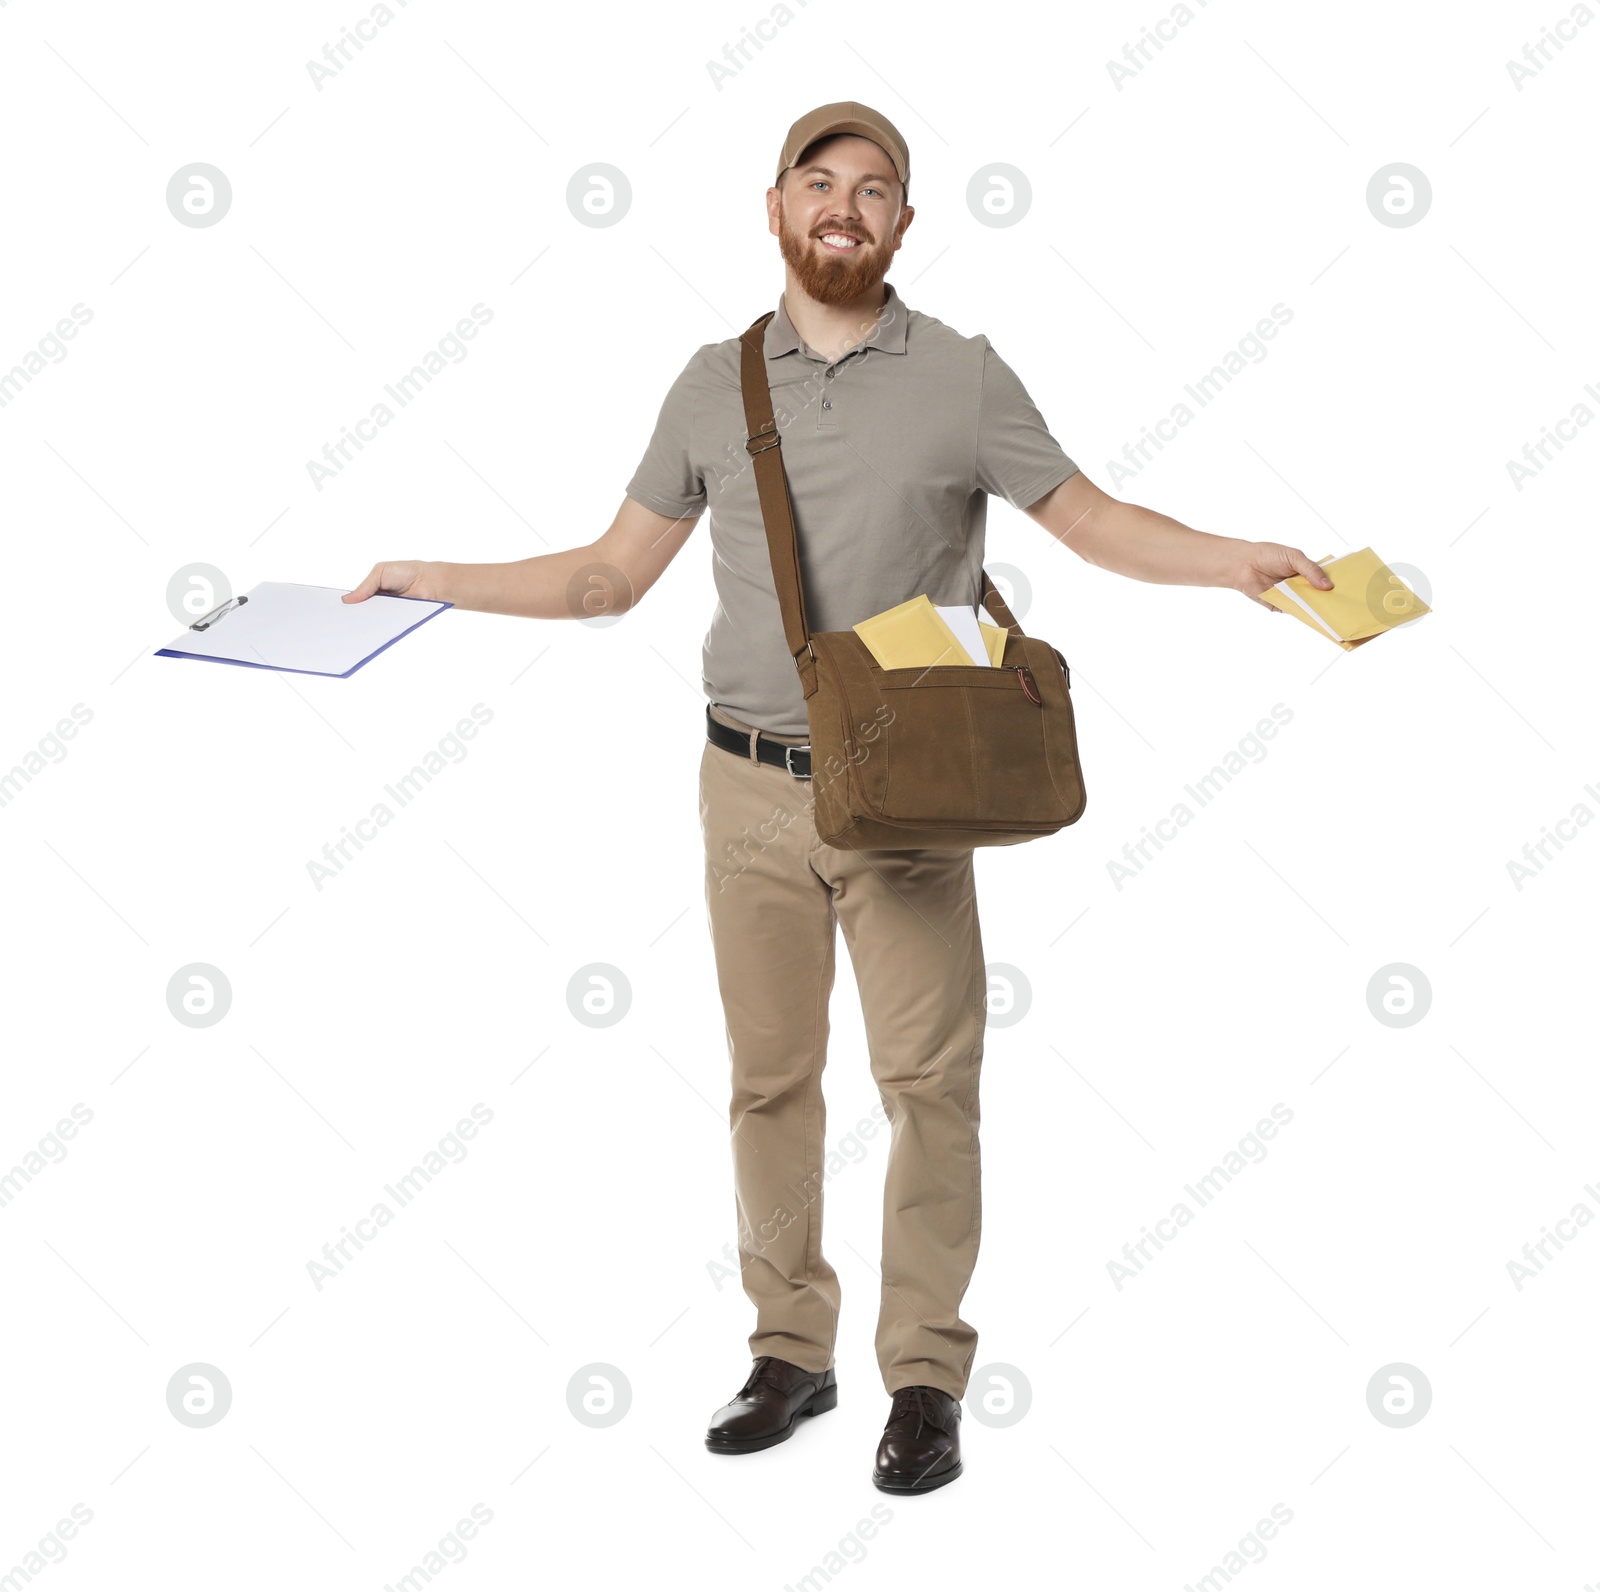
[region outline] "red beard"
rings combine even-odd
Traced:
[[[854,301],[882,282],[893,254],[892,241],[876,246],[864,240],[849,254],[831,254],[811,238],[802,236],[791,229],[786,216],[781,215],[779,241],[783,258],[793,271],[803,291],[817,303],[833,305]],[[860,229],[846,227],[841,231],[862,238]]]

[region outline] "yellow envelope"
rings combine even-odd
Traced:
[[[974,664],[972,659],[925,593],[914,597],[853,626],[881,668],[922,667],[943,664]]]
[[[1317,561],[1334,584],[1326,590],[1314,586],[1305,576],[1295,575],[1260,593],[1261,600],[1294,617],[1348,651],[1432,610],[1369,547],[1338,557],[1325,557]]]

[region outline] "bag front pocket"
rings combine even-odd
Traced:
[[[1059,713],[1028,664],[995,667],[959,665],[876,671],[876,680],[893,715],[883,730],[886,773],[882,816],[895,821],[1000,827],[1060,823],[1066,814],[1048,765],[1046,719]]]

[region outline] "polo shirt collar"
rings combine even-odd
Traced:
[[[904,354],[907,312],[892,283],[885,281],[886,299],[881,313],[885,319],[873,338],[869,327],[870,347],[894,354]],[[764,333],[764,353],[768,359],[803,350],[802,342],[787,312],[784,295],[780,294],[779,304]]]

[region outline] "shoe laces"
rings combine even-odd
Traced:
[[[785,1390],[784,1385],[776,1368],[777,1357],[769,1356],[761,1356],[755,1360],[751,1372],[737,1397],[742,1398],[753,1390],[759,1382],[765,1381],[781,1392]]]
[[[920,1436],[923,1426],[927,1425],[941,1431],[948,1431],[947,1422],[936,1400],[930,1397],[931,1389],[918,1385],[901,1388],[893,1394],[888,1425],[908,1421],[915,1416],[915,1425],[909,1434],[913,1437]]]

